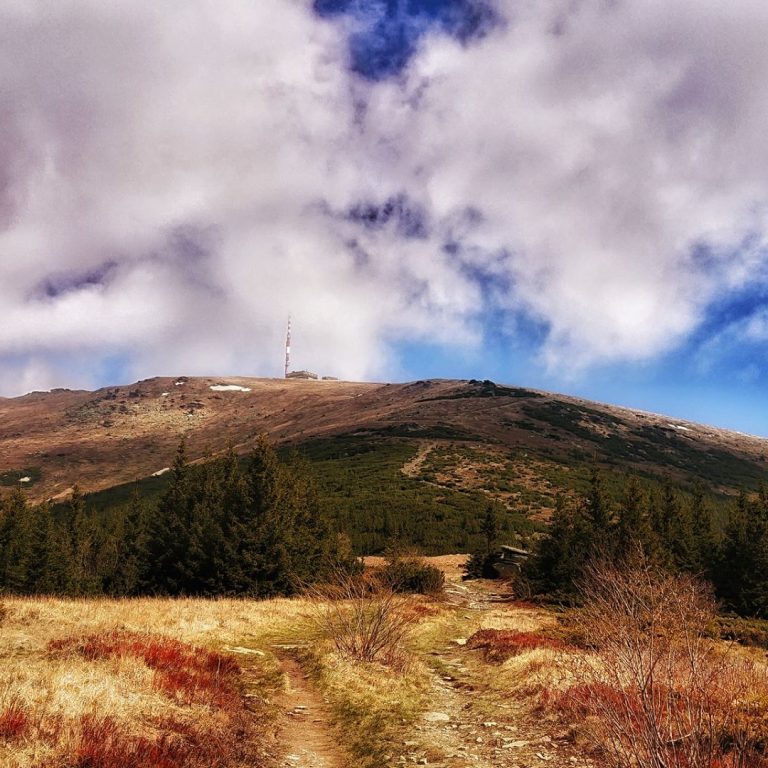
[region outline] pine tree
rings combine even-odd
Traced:
[[[147,585],[145,583],[148,553],[148,508],[136,490],[127,506],[117,517],[112,534],[114,553],[113,565],[105,581],[105,588],[108,593],[117,596],[131,596],[141,594]]]
[[[4,500],[0,508],[2,515],[0,522],[0,586],[13,593],[23,593],[27,590],[29,570],[33,553],[31,512],[24,493],[21,489],[17,488]]]
[[[69,589],[69,573],[71,558],[68,537],[62,535],[53,518],[49,504],[42,504],[31,509],[32,528],[31,545],[31,559],[27,574],[26,592],[33,594],[65,594]]]
[[[583,508],[583,524],[587,526],[591,532],[588,546],[591,556],[601,559],[609,559],[613,557],[614,543],[613,529],[614,522],[609,503],[604,488],[602,477],[598,469],[593,468],[590,478],[590,489]]]
[[[694,573],[710,576],[715,563],[715,558],[717,549],[712,520],[712,513],[707,503],[704,491],[701,485],[696,485],[690,501],[689,514],[690,519],[694,553],[692,565]]]
[[[485,538],[486,554],[490,556],[494,551],[497,543],[499,532],[498,518],[494,504],[489,503],[486,507],[481,527],[481,532]]]
[[[587,511],[587,504],[580,503],[572,504],[564,496],[558,496],[548,535],[540,540],[532,557],[526,565],[525,574],[537,591],[560,597],[569,599],[575,594],[577,583],[584,573],[585,566],[594,552],[592,548],[593,529],[591,516]]]
[[[761,618],[768,618],[768,501],[762,492],[750,506],[746,527],[746,546],[742,556],[742,577],[740,587],[740,602],[744,611]]]
[[[731,608],[742,614],[768,618],[768,504],[763,497],[751,502],[743,492],[730,516],[725,532],[718,565],[715,571],[715,581],[717,592]]]
[[[189,589],[189,572],[186,564],[188,559],[192,517],[191,513],[192,501],[190,493],[190,479],[191,471],[187,461],[185,444],[183,440],[179,445],[172,467],[170,485],[161,499],[150,523],[147,566],[143,581],[151,592],[176,595],[188,593]]]
[[[78,595],[91,595],[100,593],[102,589],[96,564],[100,540],[98,527],[92,515],[88,513],[84,496],[79,487],[75,484],[69,501],[67,515],[71,558],[70,556],[68,580],[70,593]]]
[[[242,581],[239,591],[254,594],[275,594],[285,584],[288,565],[283,535],[288,522],[285,518],[284,502],[282,490],[283,474],[276,452],[263,434],[258,440],[248,460],[246,473],[247,493],[247,504],[236,522],[238,547],[238,558],[242,566]]]

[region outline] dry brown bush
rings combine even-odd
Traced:
[[[419,612],[412,610],[413,600],[397,593],[373,577],[364,575],[355,577],[343,576],[333,583],[310,587],[306,593],[311,600],[313,620],[322,632],[331,639],[339,653],[354,660],[369,662],[375,661],[392,665],[402,665],[405,659],[404,645],[411,628],[419,619]]]
[[[597,754],[607,765],[643,768],[754,768],[765,765],[765,722],[768,686],[764,667],[710,640],[717,608],[708,589],[692,577],[663,574],[642,559],[625,569],[595,565],[582,586],[584,606],[575,619],[577,632],[587,643],[591,652],[581,657],[575,670],[577,683],[557,699],[556,706],[575,721],[587,717]]]

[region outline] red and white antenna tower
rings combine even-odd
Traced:
[[[285,348],[285,378],[287,378],[289,373],[290,361],[291,337],[291,319],[290,314],[288,318],[286,341]]]

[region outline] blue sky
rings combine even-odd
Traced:
[[[397,349],[405,378],[437,377],[486,378],[554,390],[593,399],[667,414],[768,436],[768,339],[718,341],[719,337],[732,331],[734,325],[768,307],[768,283],[761,281],[741,291],[725,291],[713,301],[696,330],[671,352],[636,364],[603,365],[564,375],[541,364],[539,349],[541,328],[518,322],[512,335],[498,331],[505,321],[496,314],[484,318],[482,345],[458,355],[454,346],[423,343],[403,343]],[[331,19],[346,15],[360,23],[349,39],[350,67],[362,77],[374,81],[398,77],[407,67],[423,35],[436,32],[457,38],[466,44],[492,30],[501,21],[490,4],[468,0],[423,0],[372,2],[357,0],[315,0],[314,7],[320,16]]]
[[[0,10],[0,91],[9,94],[0,122],[0,248],[0,396],[56,386],[94,387],[156,375],[280,375],[286,316],[294,316],[294,366],[351,379],[481,378],[558,391],[768,436],[768,175],[764,127],[768,122],[768,6],[749,0],[733,8],[698,0],[609,3],[597,0],[527,4],[514,0],[209,0],[162,10],[149,0],[66,0],[55,7],[7,5]]]

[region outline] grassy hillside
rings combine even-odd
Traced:
[[[180,438],[184,436],[192,460],[219,455],[231,448],[245,454],[263,432],[279,445],[296,446],[349,437],[385,442],[393,438],[409,441],[435,441],[441,448],[446,442],[491,448],[514,459],[524,475],[523,461],[529,457],[543,465],[577,468],[587,462],[652,478],[669,477],[679,484],[706,483],[718,494],[733,494],[743,487],[755,489],[768,470],[768,440],[657,415],[484,381],[429,380],[400,384],[199,378],[152,379],[127,386],[88,392],[55,391],[0,401],[0,484],[11,485],[28,476],[25,486],[34,500],[67,496],[74,484],[95,492],[151,476],[167,467]],[[522,490],[547,492],[542,482],[530,484],[506,478]]]
[[[488,503],[496,504],[501,539],[508,543],[526,545],[537,531],[544,530],[559,497],[583,497],[588,491],[593,462],[565,457],[554,457],[526,450],[509,450],[495,443],[444,438],[442,430],[418,430],[418,437],[365,432],[335,436],[281,449],[284,457],[295,451],[307,460],[309,469],[317,480],[322,508],[336,529],[349,535],[357,554],[377,554],[396,544],[416,547],[427,555],[472,551],[484,541],[479,526]],[[89,494],[88,507],[105,517],[115,508],[129,503],[134,494],[145,500],[155,500],[169,484],[167,473]],[[618,503],[628,472],[621,465],[603,464],[606,491]],[[716,521],[722,521],[734,498],[708,486]],[[639,474],[649,492],[659,492],[666,479],[663,474]],[[690,491],[693,483],[675,483]]]
[[[417,442],[393,439],[375,440],[368,437],[342,436],[304,445],[298,450],[310,460],[319,483],[324,510],[339,529],[350,533],[357,552],[375,554],[397,542],[415,546],[428,554],[471,551],[481,543],[479,523],[490,498],[480,489],[460,489],[439,485],[422,475],[410,476],[404,474],[403,467],[416,456],[420,446]],[[513,541],[528,536],[539,527],[520,510],[500,505],[500,525],[505,538]]]
[[[203,462],[231,449],[245,456],[264,431],[286,452],[295,450],[307,457],[320,485],[323,508],[338,528],[350,534],[357,552],[377,553],[397,539],[431,553],[466,551],[480,543],[479,521],[488,502],[498,503],[504,540],[521,543],[549,520],[559,496],[584,496],[593,467],[603,469],[607,488],[616,497],[628,473],[639,477],[651,491],[668,482],[689,492],[699,483],[710,497],[719,519],[741,489],[754,490],[768,475],[768,441],[674,419],[486,381],[421,381],[404,384],[189,378],[155,379],[93,393],[58,391],[0,401],[0,485],[10,487],[29,477],[23,486],[32,500],[65,500],[76,483],[89,495],[89,505],[101,513],[128,502],[135,493],[152,500],[167,486],[166,470],[183,435],[191,461]]]

